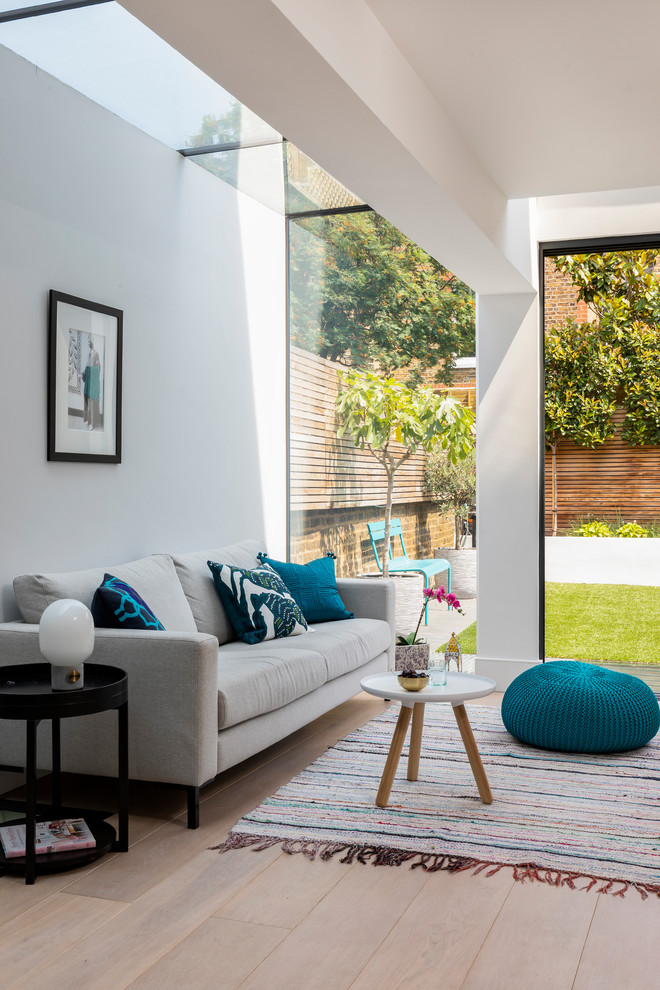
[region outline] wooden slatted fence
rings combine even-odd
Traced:
[[[558,530],[562,532],[575,522],[588,517],[604,521],[637,521],[641,526],[660,519],[660,446],[629,446],[617,435],[599,448],[590,449],[563,442],[559,445],[557,458]],[[552,533],[551,455],[546,451],[545,468],[545,518],[546,536]],[[623,419],[624,411],[618,411],[615,418],[619,424]]]
[[[370,451],[357,449],[348,435],[338,439],[335,403],[339,388],[338,371],[345,370],[342,365],[295,347],[290,348],[290,423],[291,509],[327,509],[384,505],[386,497],[386,476]],[[402,465],[395,478],[395,503],[413,503],[428,499],[424,486],[425,455],[419,452]],[[474,387],[462,386],[450,390],[454,396],[474,408]]]

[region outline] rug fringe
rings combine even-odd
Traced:
[[[309,839],[295,839],[283,837],[263,836],[231,832],[224,842],[209,848],[220,853],[252,847],[256,853],[279,845],[286,854],[302,854],[311,860],[319,859],[326,861],[337,855],[341,855],[340,862],[350,864],[354,862],[376,866],[400,866],[407,862],[411,869],[420,868],[427,872],[447,871],[453,873],[469,871],[474,875],[484,872],[489,878],[505,867],[513,870],[513,879],[518,882],[534,881],[571,889],[588,891],[602,883],[597,892],[622,897],[631,889],[636,890],[644,900],[650,895],[660,896],[660,884],[647,884],[592,876],[582,873],[549,869],[533,864],[519,864],[501,863],[439,853],[421,853],[382,846],[351,844]],[[581,886],[576,885],[582,881],[588,881]]]

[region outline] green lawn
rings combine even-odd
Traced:
[[[623,663],[660,664],[660,588],[643,586],[552,584],[546,585],[546,656],[550,658],[565,658]],[[463,653],[476,653],[476,622],[458,636]]]

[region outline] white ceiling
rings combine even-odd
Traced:
[[[660,44],[660,0],[497,0],[366,0],[371,9],[440,105],[445,109],[496,184],[510,198],[654,186],[660,183],[660,75],[658,71]]]

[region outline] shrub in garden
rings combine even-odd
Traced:
[[[615,532],[615,536],[619,537],[634,538],[642,538],[650,536],[648,530],[634,522],[621,525]]]
[[[611,537],[614,535],[610,527],[605,523],[597,521],[591,521],[580,526],[576,531],[576,535],[582,537]]]

